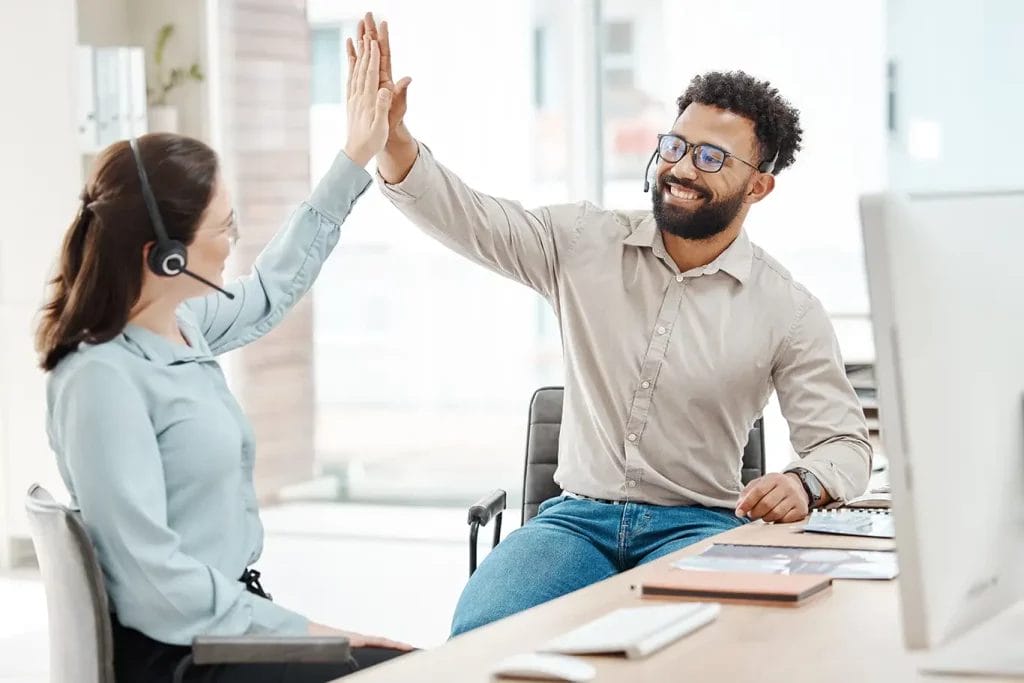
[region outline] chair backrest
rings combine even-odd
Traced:
[[[96,554],[85,527],[77,513],[60,504],[41,486],[34,484],[27,493],[26,508],[33,541],[43,581],[47,601],[51,683],[114,683],[112,634],[107,595]]]
[[[535,392],[530,403],[525,464],[522,515],[523,524],[537,514],[540,503],[561,493],[559,486],[554,482],[553,477],[557,465],[558,447],[564,391],[562,387],[544,387]],[[743,454],[741,476],[743,484],[764,475],[765,467],[763,422],[760,417],[752,427]]]

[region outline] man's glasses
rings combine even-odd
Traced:
[[[665,162],[672,164],[677,164],[689,150],[692,155],[692,160],[695,167],[702,172],[715,173],[720,171],[728,157],[732,157],[744,164],[760,172],[771,172],[763,168],[772,162],[767,162],[759,167],[733,154],[713,145],[705,143],[694,145],[674,133],[658,134],[658,153]]]

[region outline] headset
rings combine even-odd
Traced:
[[[187,269],[187,248],[180,240],[170,239],[163,222],[142,158],[137,138],[130,138],[129,144],[138,172],[144,202],[157,240],[147,258],[147,265],[151,272],[161,277],[171,277],[184,274],[218,291],[231,299],[236,298],[233,294]]]

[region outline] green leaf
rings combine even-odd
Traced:
[[[174,24],[168,23],[162,26],[158,31],[156,45],[154,55],[154,62],[158,67],[163,65],[164,56],[166,45],[173,34],[175,29]]]

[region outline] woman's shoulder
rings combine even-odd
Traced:
[[[63,358],[49,375],[47,381],[49,397],[53,400],[61,393],[72,387],[76,393],[92,394],[98,400],[103,400],[103,395],[127,384],[133,384],[133,355],[124,348],[116,339],[98,344],[83,344]]]

